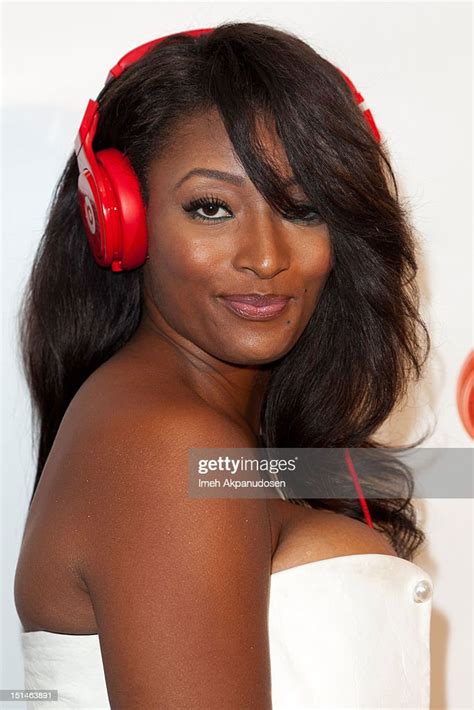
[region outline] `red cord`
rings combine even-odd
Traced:
[[[348,448],[345,448],[345,457],[346,463],[354,483],[354,485],[358,494],[361,505],[368,525],[373,528],[373,524],[368,507],[368,506],[362,491],[355,468],[352,461]]]

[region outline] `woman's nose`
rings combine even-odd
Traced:
[[[254,219],[249,226],[245,228],[245,235],[242,230],[237,239],[237,250],[233,259],[233,266],[238,270],[246,269],[252,271],[261,278],[271,278],[280,272],[289,268],[290,262],[289,248],[282,229],[278,227],[278,217],[266,216]]]

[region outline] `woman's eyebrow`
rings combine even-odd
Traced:
[[[241,186],[245,183],[246,178],[238,175],[216,169],[198,168],[194,168],[184,175],[175,185],[173,189],[176,190],[188,179],[194,175],[201,175],[207,177],[218,179],[231,183],[237,186]],[[286,186],[297,184],[296,178],[291,177],[283,184]]]
[[[201,175],[212,178],[223,180],[231,183],[237,186],[241,186],[245,183],[245,178],[241,176],[224,171],[221,171],[216,169],[198,168],[194,168],[184,175],[174,186],[174,190],[178,189],[187,179],[194,175]]]

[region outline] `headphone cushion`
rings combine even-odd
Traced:
[[[110,207],[116,208],[120,225],[119,244],[116,245],[122,267],[128,269],[136,268],[142,264],[146,259],[148,248],[146,217],[146,211],[140,189],[139,180],[128,159],[122,152],[114,148],[109,148],[96,152],[96,158],[113,192],[116,204]]]

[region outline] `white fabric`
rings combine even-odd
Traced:
[[[273,710],[289,710],[387,708],[429,709],[430,693],[430,629],[432,598],[429,592],[422,601],[415,601],[414,588],[425,579],[432,589],[431,576],[418,565],[394,556],[379,554],[358,554],[331,558],[308,563],[272,574],[269,609],[269,633]],[[29,701],[28,710],[58,710],[62,708],[110,708],[107,693],[98,635],[76,635],[39,631],[21,632],[25,669],[25,689],[58,689],[58,701]]]

